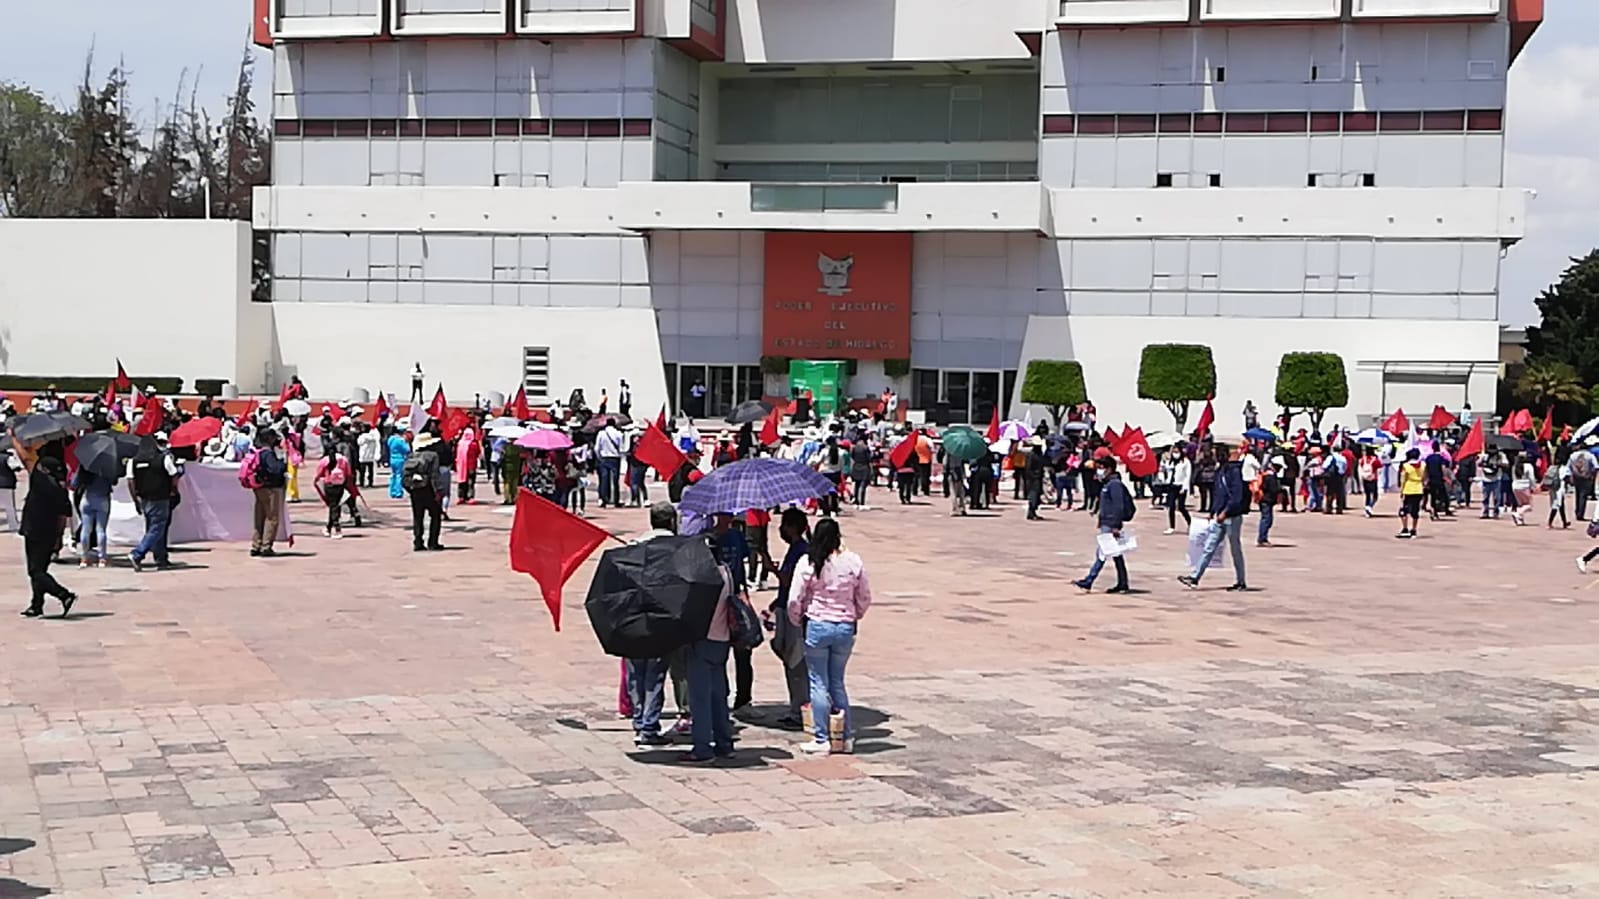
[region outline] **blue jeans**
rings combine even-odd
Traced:
[[[659,722],[664,702],[664,685],[669,665],[665,659],[626,659],[628,694],[632,709],[632,719],[635,735],[658,735],[660,730]]]
[[[1105,557],[1099,552],[1096,541],[1095,559],[1083,580],[1083,583],[1091,586],[1102,570],[1105,564]],[[1126,564],[1124,556],[1119,555],[1112,558],[1117,574],[1117,586],[1124,587],[1128,586],[1128,578]],[[1114,530],[1106,526],[1099,526],[1098,534],[1110,534]]]
[[[1260,502],[1258,506],[1260,514],[1257,542],[1264,543],[1268,542],[1269,533],[1274,521],[1274,503],[1268,502]]]
[[[1075,474],[1056,473],[1053,478],[1056,493],[1054,505],[1056,509],[1061,509],[1063,502],[1069,505],[1073,504],[1072,487]]]
[[[730,755],[733,751],[732,731],[727,699],[728,687],[726,668],[731,643],[706,639],[695,642],[688,647],[687,674],[692,725],[693,757],[701,759]]]
[[[91,542],[97,549],[99,558],[103,561],[108,557],[107,532],[111,502],[109,495],[98,496],[86,493],[80,506],[80,525],[79,542],[83,548],[83,559],[89,559]]]
[[[167,533],[170,524],[171,508],[170,498],[159,500],[142,500],[142,507],[146,525],[144,535],[132,553],[133,558],[141,562],[147,554],[153,554],[157,565],[168,565]]]
[[[855,623],[843,623],[812,620],[808,622],[805,637],[805,657],[809,673],[811,703],[814,720],[814,735],[817,740],[825,742],[829,739],[829,720],[833,710],[842,710],[845,716],[845,737],[852,735],[848,698],[844,682],[845,668],[853,649],[857,627]]]
[[[1244,521],[1242,516],[1228,518],[1215,524],[1208,533],[1202,554],[1192,576],[1197,582],[1219,554],[1224,536],[1231,552],[1237,583],[1242,584],[1246,583],[1244,557],[1241,542],[1241,534]]]
[[[597,466],[599,497],[601,505],[620,505],[620,457],[599,457]]]
[[[1481,518],[1490,518],[1490,509],[1493,518],[1499,516],[1501,499],[1499,490],[1500,482],[1496,481],[1482,482]]]

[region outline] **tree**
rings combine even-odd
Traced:
[[[1214,395],[1216,384],[1215,368],[1211,350],[1208,346],[1179,344],[1158,344],[1145,346],[1142,352],[1137,385],[1139,398],[1162,402],[1173,417],[1177,431],[1184,431],[1191,402],[1208,399]]]
[[[1540,324],[1527,329],[1528,363],[1530,367],[1543,362],[1559,362],[1571,366],[1582,383],[1589,384],[1599,383],[1599,249],[1579,258],[1574,258],[1557,283],[1545,289],[1535,302],[1540,314]]]
[[[1599,385],[1594,385],[1588,392],[1589,411],[1595,413],[1599,413]]]
[[[1533,406],[1550,406],[1560,403],[1581,403],[1589,397],[1576,368],[1567,363],[1547,360],[1529,364],[1517,383],[1516,390],[1519,397]]]
[[[1077,361],[1033,359],[1029,362],[1025,371],[1020,397],[1022,402],[1045,406],[1052,420],[1057,428],[1063,424],[1067,407],[1086,403],[1087,397],[1081,364]]]
[[[1300,411],[1309,412],[1314,430],[1320,431],[1323,418],[1327,410],[1347,406],[1349,396],[1348,384],[1343,361],[1337,354],[1320,352],[1296,352],[1284,354],[1280,360],[1275,389],[1275,400],[1291,421],[1293,415]]]
[[[0,83],[0,217],[36,217],[54,215],[66,205],[68,192],[66,117],[40,94],[25,87]]]

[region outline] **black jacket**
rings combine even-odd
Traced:
[[[71,497],[58,473],[47,470],[50,466],[42,460],[30,474],[29,487],[21,517],[20,530],[25,537],[31,540],[47,541],[59,538],[63,530],[64,519],[72,513]]]
[[[1133,499],[1118,473],[1112,473],[1102,484],[1099,499],[1099,514],[1098,523],[1100,527],[1119,530],[1135,516],[1135,509]]]

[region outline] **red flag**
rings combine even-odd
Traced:
[[[1564,443],[1570,440],[1572,433],[1572,428],[1570,424],[1563,426],[1563,428],[1559,440],[1560,443]]]
[[[1501,428],[1500,434],[1517,435],[1532,428],[1532,418],[1529,410],[1524,408],[1513,413],[1507,418]]]
[[[1122,438],[1111,428],[1107,426],[1104,436],[1105,443],[1114,451]],[[1127,427],[1124,423],[1124,432]]]
[[[443,422],[448,414],[449,408],[442,385],[439,385],[432,400],[427,408],[427,412],[430,417],[437,421]]]
[[[529,574],[539,583],[544,600],[551,614],[556,632],[560,630],[563,587],[572,574],[611,534],[523,488],[518,493],[509,544],[509,557],[512,570]]]
[[[664,434],[668,429],[667,407],[664,403],[654,425]]]
[[[1410,432],[1411,425],[1402,408],[1398,408],[1395,412],[1382,421],[1380,429],[1388,434],[1396,436]]]
[[[114,390],[118,391],[130,389],[133,385],[132,380],[126,372],[119,358],[116,361],[117,371],[114,383]]]
[[[1124,430],[1120,443],[1116,448],[1116,454],[1122,459],[1129,474],[1135,477],[1146,477],[1154,474],[1159,468],[1158,460],[1140,427],[1128,431]]]
[[[281,389],[278,397],[272,407],[272,412],[275,414],[280,411],[289,398],[291,387],[291,383],[285,383]]]
[[[1539,442],[1547,443],[1553,438],[1552,422],[1554,410],[1552,404],[1547,410],[1539,433],[1537,438]]]
[[[324,407],[324,411],[331,419],[335,423],[341,421],[347,416],[347,412],[343,407],[326,403]]]
[[[1203,409],[1196,427],[1195,431],[1197,438],[1202,439],[1208,433],[1215,420],[1215,415],[1213,407],[1213,398],[1207,398],[1206,405]]]
[[[678,472],[687,460],[685,455],[678,449],[664,433],[653,424],[648,424],[638,442],[634,454],[639,460],[655,470],[664,478],[670,478]]]
[[[1477,417],[1473,422],[1472,426],[1463,440],[1455,454],[1456,459],[1465,458],[1482,452],[1485,447],[1485,440],[1482,419]]]
[[[152,435],[161,429],[165,419],[165,412],[161,400],[155,395],[143,398],[141,417],[132,432],[135,436],[145,436]]]
[[[1000,419],[998,407],[995,405],[992,415],[991,420],[985,433],[985,438],[988,443],[992,444],[998,441],[1000,437]]]
[[[1450,413],[1442,405],[1435,405],[1429,419],[1428,428],[1432,431],[1440,431],[1454,424],[1457,420],[1456,416]]]
[[[472,424],[472,417],[466,410],[458,408],[450,408],[441,424],[440,432],[443,439],[447,441],[453,441],[459,436],[461,432]]]
[[[771,446],[780,442],[779,421],[783,413],[782,407],[777,407],[767,416],[759,437],[762,446]]]
[[[108,382],[108,386],[106,392],[104,400],[107,407],[111,407],[115,403],[117,386],[114,382]]]
[[[504,415],[515,418],[518,422],[527,421],[532,417],[524,385],[519,387],[511,402],[507,404],[504,410]]]
[[[917,441],[917,436],[913,434],[908,436],[893,448],[888,459],[892,468],[896,471],[910,466]]]
[[[386,396],[380,392],[373,410],[371,422],[375,425],[382,420],[384,416],[393,413],[388,404]]]

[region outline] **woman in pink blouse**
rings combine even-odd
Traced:
[[[817,522],[810,545],[809,564],[802,564],[786,611],[791,623],[799,627],[804,621],[806,662],[808,666],[815,741],[800,745],[802,752],[825,755],[830,752],[829,719],[834,710],[844,713],[844,752],[852,752],[854,739],[844,681],[845,668],[855,642],[857,624],[871,603],[870,588],[863,562],[857,554],[844,549],[837,520],[825,518]]]

